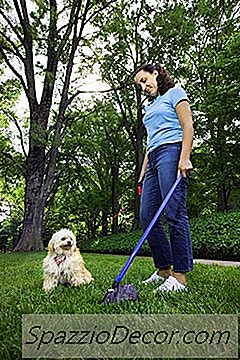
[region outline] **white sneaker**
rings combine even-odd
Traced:
[[[171,276],[169,276],[164,282],[163,284],[159,286],[155,291],[154,289],[154,293],[161,292],[172,292],[185,291],[187,290],[186,285],[181,284],[175,277]]]
[[[165,280],[164,277],[163,277],[159,275],[158,274],[158,270],[156,270],[149,278],[141,282],[146,285],[147,285],[151,283],[158,283],[159,281],[163,281]]]

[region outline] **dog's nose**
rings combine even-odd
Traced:
[[[70,246],[71,245],[71,241],[68,241],[67,244],[68,245]]]

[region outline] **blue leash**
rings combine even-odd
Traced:
[[[113,288],[117,286],[120,282],[126,273],[128,269],[132,263],[135,257],[146,239],[155,224],[157,220],[161,215],[169,201],[182,178],[182,173],[180,173],[180,174],[169,191],[158,210],[151,222],[148,226],[138,243],[134,249],[131,255],[123,267],[121,271],[117,277],[113,285]]]

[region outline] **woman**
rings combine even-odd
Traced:
[[[156,270],[152,276],[142,283],[163,282],[155,291],[179,291],[186,290],[186,273],[193,270],[193,263],[192,248],[188,218],[186,208],[187,182],[188,174],[192,167],[190,156],[194,133],[191,112],[188,98],[184,90],[176,86],[165,69],[158,64],[145,64],[135,71],[135,82],[141,89],[145,93],[154,99],[146,106],[143,121],[147,131],[147,149],[139,179],[143,184],[140,213],[141,223],[144,231],[146,229],[175,180],[180,171],[183,177],[165,210],[166,218],[169,229],[170,238],[169,242],[160,219],[157,221],[148,238]],[[173,270],[170,269],[173,264]]]

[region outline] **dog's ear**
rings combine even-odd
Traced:
[[[53,236],[49,242],[48,246],[48,250],[51,255],[55,252],[54,242],[54,238]]]

